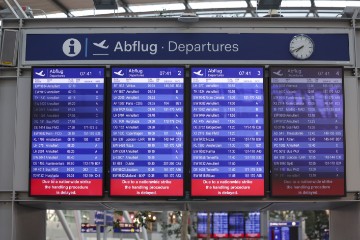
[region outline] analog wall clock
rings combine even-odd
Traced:
[[[294,36],[290,42],[289,49],[290,52],[294,58],[302,60],[308,59],[313,53],[314,51],[314,43],[312,39],[308,36],[304,34],[301,34]]]

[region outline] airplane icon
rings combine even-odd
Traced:
[[[281,73],[282,70],[281,69],[276,72],[274,72],[272,73],[278,76],[283,76],[283,73]]]
[[[122,70],[117,71],[119,72],[114,72],[114,74],[120,76],[124,76],[124,73],[122,73]]]
[[[109,45],[107,46],[105,46],[105,44],[106,40],[101,41],[103,42],[97,43],[95,42],[92,44],[98,47],[104,49],[108,49]]]
[[[192,72],[196,75],[201,76],[205,75],[204,74],[200,72],[203,70],[200,70],[196,72]]]
[[[44,77],[45,75],[43,72],[43,70],[39,72],[35,72],[35,74],[39,76]]]

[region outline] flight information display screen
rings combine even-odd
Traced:
[[[240,238],[245,237],[245,229],[244,214],[241,212],[233,212],[229,213],[229,238]]]
[[[104,123],[104,68],[70,68],[52,67],[42,68],[33,68],[32,74],[31,113],[31,141],[30,164],[30,195],[35,196],[103,196],[103,165],[104,133],[103,129]]]
[[[168,196],[183,196],[184,192],[183,170],[184,166],[183,160],[184,112],[184,68],[174,67],[122,67],[112,69],[111,112],[111,163],[110,196],[143,196],[147,197]]]
[[[212,221],[213,219],[213,230],[212,237],[215,238],[227,238],[228,236],[228,213],[226,212],[215,212],[214,211]]]
[[[200,238],[205,238],[209,235],[210,237],[212,230],[212,223],[211,219],[212,217],[212,213],[200,212],[198,212],[197,215],[197,237]],[[210,220],[208,225],[208,223],[208,217],[210,217]],[[208,228],[209,225],[209,229]]]
[[[271,159],[272,196],[343,196],[345,192],[345,157],[344,134],[344,116],[343,73],[342,68],[329,68],[273,67],[271,71]]]
[[[245,237],[248,238],[260,238],[261,236],[260,216],[260,212],[250,212],[249,211],[248,216],[245,222]]]
[[[191,137],[192,141],[191,160],[191,196],[225,197],[248,196],[264,196],[264,115],[263,68],[257,67],[250,68],[220,67],[197,67],[191,69],[191,95],[192,103],[191,116],[192,128]]]

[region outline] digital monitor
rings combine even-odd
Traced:
[[[212,213],[200,212],[198,212],[197,215],[197,237],[200,238],[206,238],[209,234],[211,237],[212,229],[212,223],[211,219],[212,217]],[[209,224],[208,221],[208,214],[210,218]],[[209,230],[208,228],[209,225]]]
[[[34,67],[32,71],[31,116],[30,181],[30,188],[29,195],[34,196],[103,196],[103,173],[104,159],[103,155],[104,145],[104,68],[74,67]]]
[[[192,143],[191,156],[191,196],[196,197],[202,196],[215,197],[264,196],[264,103],[263,68],[259,67],[193,67],[191,71],[191,139]]]
[[[299,222],[270,222],[269,226],[269,240],[298,240],[299,238],[299,234],[301,234],[299,230]]]
[[[230,212],[229,215],[229,238],[241,238],[245,237],[245,227],[244,214],[241,212]]]
[[[245,237],[248,238],[260,238],[261,236],[260,216],[260,212],[250,212],[249,211],[248,216],[245,222]]]
[[[151,197],[169,197],[184,196],[183,170],[184,166],[183,158],[184,130],[184,68],[176,67],[116,67],[112,69],[111,98],[111,136],[110,143],[111,147],[110,162],[110,196]]]
[[[226,238],[229,236],[228,233],[228,213],[226,212],[214,212],[213,215],[212,220],[213,222],[212,227],[213,225],[212,237],[215,238]]]
[[[271,160],[271,196],[293,196],[306,197],[329,196],[345,196],[345,155],[344,132],[344,106],[343,83],[343,70],[339,67],[308,67],[275,67],[270,69],[271,73]]]

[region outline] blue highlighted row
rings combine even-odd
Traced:
[[[60,96],[68,96],[66,97],[73,96],[78,96],[80,100],[84,97],[93,96],[104,96],[105,91],[103,87],[85,87],[79,88],[73,87],[69,87],[61,86],[63,87],[45,88],[39,88],[35,89],[35,87],[32,91],[32,95],[33,99],[43,99],[52,96],[56,99]],[[53,100],[55,99],[50,99]]]
[[[40,101],[33,101],[33,104],[32,104],[34,108],[43,107],[65,107],[63,106],[70,107],[75,107],[73,106],[80,107],[85,107],[89,106],[96,107],[100,107],[104,106],[103,101],[80,101],[78,100],[74,101],[70,100],[64,101],[46,101],[42,100]]]
[[[194,101],[192,102],[192,106],[203,107],[212,107],[221,106],[225,107],[234,106],[263,106],[264,104],[263,100],[232,100],[226,99],[224,100],[219,100],[213,101],[215,100],[203,101],[205,100],[199,101]]]
[[[36,179],[102,179],[103,177],[103,173],[99,172],[101,173],[74,173],[68,172],[70,173],[31,173],[31,178]]]
[[[131,155],[121,154],[112,154],[111,157],[112,164],[117,163],[115,162],[130,161],[137,161],[135,162],[143,161],[147,161],[145,162],[152,161],[174,161],[172,162],[178,161],[183,159],[183,155],[181,150],[181,153],[179,150],[179,153],[163,154],[155,154],[151,153]]]
[[[180,96],[184,94],[184,90],[182,86],[172,87],[167,87],[159,88],[161,87],[146,88],[142,88],[140,85],[139,87],[131,88],[123,88],[125,87],[118,88],[114,88],[113,86],[112,93],[112,99],[117,96],[126,96],[131,95],[135,96],[142,95],[150,96],[155,95],[153,96],[164,95],[170,95],[172,96],[177,95],[181,95]]]
[[[41,102],[52,102],[50,103],[57,102],[63,102],[63,101],[67,102],[72,101],[81,102],[94,101],[98,101],[102,102],[104,99],[104,97],[105,96],[96,94],[97,95],[84,95],[78,96],[70,94],[60,95],[46,95],[41,94],[37,95],[33,95],[32,100],[33,98],[33,103],[34,101]]]
[[[100,159],[96,161],[84,161],[62,160],[56,161],[50,160],[52,161],[47,160],[43,161],[33,160],[31,165],[33,166],[42,167],[52,167],[50,168],[56,167],[54,168],[61,166],[71,167],[76,166],[74,167],[83,166],[87,166],[85,167],[94,166],[101,167],[103,166],[103,162],[102,159]]]
[[[77,155],[71,154],[45,154],[41,153],[37,154],[32,153],[31,156],[31,160],[33,161],[37,160],[42,161],[53,161],[57,160],[57,162],[66,161],[74,161],[78,162],[89,161],[94,161],[94,162],[98,161],[103,160],[103,155],[101,154],[96,154],[92,153],[88,154],[75,154]]]
[[[111,150],[111,154],[125,154],[123,155],[130,154],[158,154],[156,155],[161,154],[183,154],[183,149],[179,148],[180,149],[168,149],[163,148],[157,149],[153,148],[143,149],[126,149],[121,148],[117,149],[113,149]]]
[[[163,167],[165,166],[169,168],[180,167],[184,166],[183,165],[183,161],[169,161],[171,160],[165,161],[158,161],[148,160],[144,161],[132,160],[134,161],[128,160],[124,160],[120,161],[113,161],[111,162],[111,166],[122,167],[127,167],[129,168],[141,166],[139,167],[156,167],[160,166]]]
[[[323,172],[319,173],[315,172],[309,172],[305,173],[301,172],[293,173],[295,172],[282,172],[274,171],[272,177],[274,179],[281,179],[282,181],[288,179],[299,179],[297,178],[312,179],[331,178],[337,179],[337,178],[341,179],[342,177],[343,179],[345,174],[342,172],[333,172],[335,171],[327,172]]]
[[[147,173],[137,173],[129,172],[125,172],[123,173],[111,173],[111,179],[182,179],[183,177],[183,173],[151,173],[145,172]]]
[[[192,173],[192,179],[233,179],[263,179],[264,177],[264,173],[243,173],[230,172],[226,173]]]

